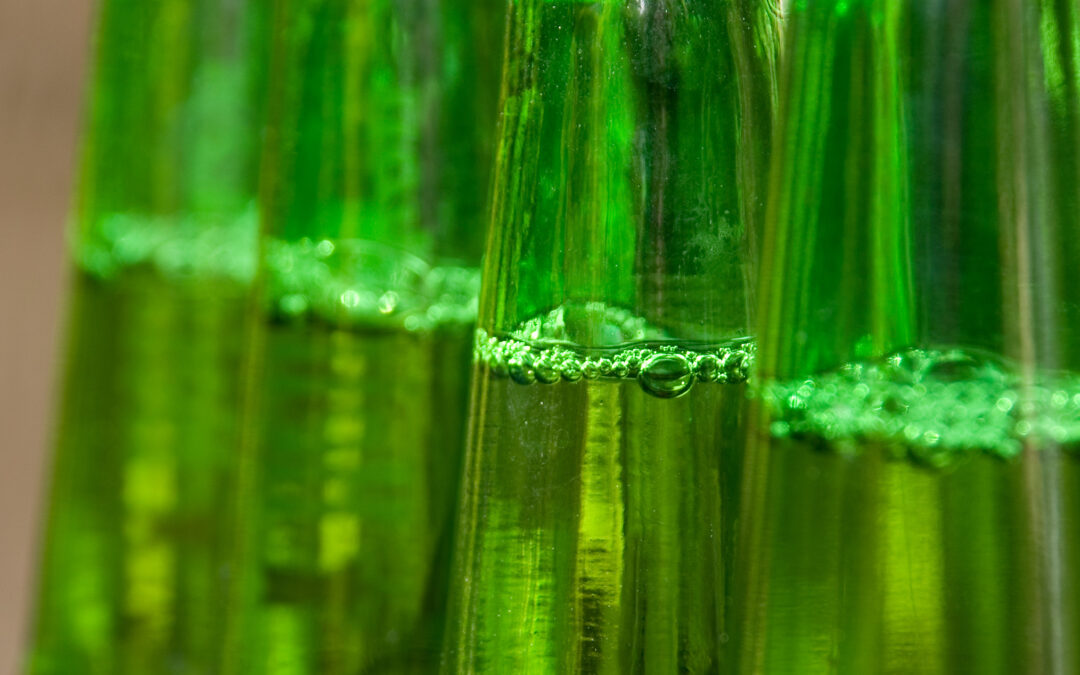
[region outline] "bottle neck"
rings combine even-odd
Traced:
[[[499,2],[488,1],[458,6],[433,0],[324,3],[305,0],[285,4],[279,13],[273,53],[274,71],[267,160],[264,166],[265,234],[282,240],[360,240],[395,247],[430,264],[445,260],[458,264],[478,264],[483,242],[482,214],[488,182],[487,152],[493,127],[502,24]]]
[[[1028,368],[1080,367],[1080,349],[1073,349],[1076,306],[1065,273],[1080,257],[1067,232],[1074,210],[1080,101],[1075,88],[1053,86],[1053,74],[1073,62],[1075,49],[1057,38],[1074,32],[1076,17],[1060,3],[959,1],[932,6],[914,2],[795,3],[792,10],[782,97],[786,106],[775,152],[762,279],[760,374],[767,378],[795,379],[911,348],[961,347],[997,354]]]
[[[674,339],[720,341],[747,334],[751,251],[761,210],[763,155],[771,124],[776,20],[769,3],[757,3],[749,13],[730,3],[691,6],[667,2],[590,4],[526,0],[510,5],[508,62],[504,74],[501,127],[497,143],[490,245],[480,323],[492,334],[506,334],[526,323],[557,315],[566,338],[589,347],[606,347],[628,338],[611,317],[628,315],[647,324],[651,331]]]

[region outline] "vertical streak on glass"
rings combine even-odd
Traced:
[[[680,431],[674,428],[685,423],[682,419],[657,415],[648,431],[642,428],[627,437],[627,452],[632,458],[634,493],[627,493],[634,518],[633,534],[637,544],[636,577],[634,581],[636,618],[641,642],[641,655],[634,654],[636,666],[645,672],[670,672],[680,670],[680,642],[686,638],[685,631],[694,629],[693,622],[680,615],[682,594],[682,554],[680,519],[681,497],[693,489],[680,484],[678,479],[683,459],[681,451],[671,453],[657,452],[656,440],[676,437]],[[647,418],[646,406],[652,401],[635,391],[631,395],[628,415],[640,420]]]
[[[974,672],[992,674],[1018,672],[1023,665],[1015,661],[1015,655],[997,636],[1016,631],[1016,613],[1012,611],[1001,612],[999,608],[1009,606],[1008,593],[1000,581],[1016,574],[1009,563],[1010,552],[997,545],[1000,529],[1010,526],[1010,500],[1003,500],[998,490],[1000,473],[1004,467],[982,465],[969,472],[950,477],[957,487],[951,490],[944,486],[941,517],[945,576],[943,582],[946,588],[958,588],[964,583],[970,584],[968,612],[955,604],[946,609],[944,638],[947,642],[949,662],[953,665],[953,672],[960,668],[967,668]],[[986,518],[966,519],[962,515],[970,508],[985,514]],[[950,546],[947,542],[962,542],[966,537],[970,542],[970,546]],[[964,636],[975,636],[965,644]]]
[[[883,604],[880,610],[884,618],[879,648],[886,654],[887,668],[896,673],[917,671],[926,674],[951,672],[944,647],[946,625],[942,607],[938,599],[944,591],[942,540],[940,487],[934,475],[902,475],[887,473],[881,481],[885,496],[881,521],[874,525],[881,530],[883,549],[879,555],[884,564],[880,572]],[[873,669],[873,661],[869,661],[866,668]]]
[[[569,82],[564,107],[561,134],[563,141],[560,172],[567,177],[566,189],[560,195],[562,202],[554,226],[554,236],[562,238],[568,250],[606,252],[614,257],[610,267],[590,265],[588,256],[564,256],[561,267],[553,269],[553,278],[564,280],[565,288],[554,293],[554,298],[577,300],[619,295],[608,288],[628,275],[612,272],[627,269],[629,260],[624,260],[628,242],[619,237],[631,215],[626,208],[629,202],[626,183],[622,179],[628,159],[625,149],[634,128],[626,107],[627,93],[624,80],[618,75],[622,69],[619,45],[624,40],[619,4],[607,2],[596,5],[589,3],[568,3],[568,19],[573,22],[573,35],[568,58]]]
[[[326,390],[326,416],[322,423],[321,454],[321,494],[311,496],[321,502],[322,514],[317,523],[317,568],[328,579],[325,594],[326,614],[322,626],[326,643],[342,647],[335,662],[333,650],[320,667],[326,673],[355,672],[358,664],[371,657],[366,635],[352,635],[350,616],[353,612],[352,587],[359,581],[350,568],[360,556],[373,557],[377,539],[370,534],[354,508],[358,483],[363,486],[362,467],[372,464],[370,457],[365,457],[365,441],[371,430],[367,427],[373,421],[363,414],[371,404],[367,401],[368,393],[360,383],[371,376],[369,363],[348,332],[337,330],[329,335],[329,382],[334,383]],[[402,518],[401,527],[419,533],[415,523]],[[407,567],[413,560],[412,556],[402,555],[400,563]],[[397,617],[385,616],[387,623],[394,623]],[[412,569],[417,581],[424,575]],[[389,576],[387,584],[395,580]]]
[[[501,229],[504,223],[521,222],[527,233],[532,224],[526,212],[536,190],[538,149],[535,140],[538,123],[534,118],[540,113],[537,86],[538,15],[539,4],[533,0],[520,0],[508,3],[507,14],[508,33],[502,78],[500,104],[502,109],[496,141],[491,204],[485,267],[494,270],[519,267],[523,238],[503,237]],[[482,287],[479,314],[484,317],[491,316],[497,325],[505,324],[519,313],[516,307],[502,301],[504,293],[515,299],[519,295],[514,278],[503,283],[488,283]],[[559,278],[555,270],[551,270],[555,279]]]
[[[575,632],[582,637],[575,660],[580,671],[605,675],[616,675],[623,672],[617,640],[612,637],[621,634],[619,602],[623,586],[624,506],[621,447],[623,426],[620,390],[614,386],[589,392],[584,446],[581,468],[581,489],[577,544],[575,606]]]
[[[867,216],[869,222],[882,224],[874,229],[874,240],[871,249],[873,259],[882,266],[873,271],[873,294],[881,302],[875,303],[872,327],[874,354],[881,355],[913,341],[917,334],[912,280],[910,207],[907,181],[902,178],[909,169],[907,154],[907,121],[904,114],[902,58],[903,5],[889,2],[879,15],[871,19],[881,33],[874,31],[868,36],[882,47],[882,54],[870,62],[875,71],[870,77],[873,84],[869,98],[880,103],[881,122],[874,127],[870,149],[874,162],[873,168],[875,181],[869,190],[873,204]]]
[[[1029,107],[1034,103],[1028,72],[1032,65],[1025,30],[1024,2],[1001,0],[995,6],[993,25],[996,41],[1003,47],[995,55],[995,104],[999,113],[997,134],[998,144],[997,163],[999,177],[997,200],[1000,220],[1005,226],[1000,229],[1003,296],[1006,306],[1016,311],[1015,319],[1006,323],[1006,350],[1023,365],[1025,379],[1030,382],[1036,359],[1035,330],[1036,310],[1033,291],[1032,229],[1046,223],[1041,201],[1033,202],[1029,193],[1029,171],[1043,172],[1038,162],[1031,164],[1022,160],[1046,155],[1040,151],[1040,129],[1034,127],[1038,122],[1029,116]],[[1043,183],[1040,175],[1031,182]]]
[[[456,594],[461,605],[468,614],[468,620],[455,621],[453,616],[448,617],[449,630],[445,631],[443,648],[440,664],[440,672],[464,672],[466,663],[471,663],[475,658],[474,647],[477,643],[472,637],[476,634],[479,615],[476,609],[478,599],[472,580],[478,574],[476,550],[484,545],[478,541],[479,500],[469,499],[468,495],[477,494],[482,482],[490,479],[490,470],[485,471],[484,447],[476,442],[477,429],[485,426],[485,401],[488,395],[489,383],[476,376],[478,368],[475,364],[471,370],[471,379],[474,383],[470,390],[469,401],[470,418],[468,424],[466,439],[467,452],[462,467],[461,493],[455,503],[459,513],[453,535],[458,553],[466,562],[462,566],[464,571],[460,578],[452,578],[451,598]],[[446,644],[461,644],[461,648],[456,651],[446,650]]]
[[[1055,195],[1054,227],[1050,228],[1050,236],[1054,237],[1054,248],[1061,261],[1077,260],[1080,256],[1080,238],[1060,235],[1071,231],[1076,214],[1080,212],[1080,192],[1075,187],[1080,181],[1080,6],[1070,0],[1044,0],[1041,4],[1041,40],[1048,127],[1047,161],[1053,163],[1055,171],[1049,173]],[[1063,345],[1071,345],[1080,339],[1080,285],[1066,281],[1069,265],[1061,264],[1056,271],[1056,283],[1066,315],[1057,321]],[[1057,356],[1061,362],[1058,367],[1080,368],[1080,355],[1062,346]]]
[[[1053,144],[1067,139],[1053,139],[1056,94],[1047,82],[1070,62],[1062,53],[1045,60],[1046,50],[1054,43],[1055,8],[1045,3],[1034,5],[1014,0],[1001,0],[995,9],[994,34],[1001,47],[996,58],[996,108],[1002,112],[998,119],[998,167],[999,175],[998,206],[1002,223],[1000,249],[1004,300],[1011,316],[1005,324],[1005,351],[1019,362],[1024,383],[1034,385],[1036,367],[1060,364],[1062,352],[1068,348],[1054,327],[1063,297],[1059,271],[1063,261],[1054,243],[1077,216],[1060,212],[1060,200],[1073,201],[1076,185],[1059,192],[1051,177],[1051,166],[1073,176],[1077,158],[1054,155]],[[1033,573],[1038,582],[1033,586],[1027,613],[1028,627],[1043,638],[1039,658],[1046,673],[1066,673],[1067,626],[1075,623],[1065,598],[1064,576],[1069,568],[1062,541],[1063,459],[1060,450],[1049,448],[1023,456],[1024,485],[1028,500],[1025,525],[1038,547]]]
[[[884,355],[914,341],[917,330],[912,284],[905,124],[901,87],[900,36],[903,14],[899,3],[857,2],[840,14],[841,4],[819,3],[795,12],[791,20],[791,34],[814,34],[814,40],[791,40],[787,48],[790,60],[782,85],[786,92],[780,118],[797,121],[781,126],[771,180],[774,199],[768,219],[777,225],[767,230],[763,253],[764,262],[792,259],[792,251],[805,251],[804,261],[790,269],[763,268],[761,293],[768,312],[763,318],[762,331],[794,331],[795,341],[764,342],[758,370],[765,377],[791,377],[835,367],[851,359]],[[819,306],[814,299],[842,295],[845,301]]]
[[[122,475],[124,520],[119,524],[123,535],[124,613],[138,628],[130,643],[136,647],[129,652],[125,670],[135,672],[154,662],[152,649],[146,647],[163,643],[173,628],[172,609],[180,598],[176,597],[177,551],[161,533],[162,527],[180,527],[178,520],[169,518],[178,511],[180,427],[169,425],[169,417],[178,402],[176,390],[180,374],[173,370],[176,364],[169,341],[140,342],[137,337],[124,347],[142,367],[130,371],[131,412],[140,422],[126,429],[129,435],[125,440],[130,453]],[[138,307],[130,317],[133,336],[177,333],[177,317],[170,314],[166,306]],[[139,377],[146,377],[154,386],[145,386]],[[157,386],[167,381],[173,386]]]
[[[759,281],[758,266],[768,185],[768,170],[769,148],[777,106],[778,91],[775,74],[778,70],[780,35],[780,21],[783,14],[782,3],[771,0],[742,0],[729,3],[727,36],[731,42],[739,100],[737,155],[743,160],[736,164],[740,219],[743,224],[746,254],[743,274],[746,293],[746,325],[753,325],[757,302]],[[704,121],[712,112],[704,104],[700,115]],[[745,29],[748,20],[752,30]]]
[[[369,61],[375,42],[374,30],[378,24],[369,13],[376,3],[365,3],[358,6],[353,16],[346,18],[342,29],[345,34],[343,78],[342,117],[343,145],[347,148],[365,148],[358,134],[368,128],[363,118],[370,105],[362,86],[365,81],[365,61]],[[351,231],[360,220],[361,197],[360,190],[362,163],[375,159],[376,155],[370,151],[366,152],[355,151],[343,153],[342,161],[343,183],[342,237],[357,237],[359,232]]]

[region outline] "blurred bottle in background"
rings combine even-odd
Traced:
[[[105,0],[98,10],[95,69],[89,92],[79,189],[70,235],[75,271],[67,334],[68,345],[49,508],[39,567],[39,592],[27,670],[33,674],[212,673],[219,634],[227,534],[218,520],[231,498],[236,455],[245,297],[255,271],[257,157],[264,86],[265,18],[260,3]]]
[[[450,544],[463,446],[471,339],[476,313],[480,260],[505,15],[500,0],[280,0],[275,2],[267,129],[264,158],[259,320],[254,328],[239,505],[238,583],[229,610],[225,672],[325,674],[431,672],[442,634]]]
[[[779,15],[773,2],[582,2],[522,0],[510,4],[493,199],[476,346],[470,429],[443,671],[466,673],[560,672],[565,673],[714,672],[721,667],[727,634],[728,577],[744,386],[754,349],[748,337],[757,230],[763,209],[766,153],[772,123]]]
[[[738,672],[941,673],[1065,673],[1080,670],[1075,634],[1080,630],[1080,464],[1075,453],[1080,431],[1080,305],[1075,277],[1080,251],[1075,233],[1080,169],[1079,15],[1075,2],[825,0],[792,3],[781,95],[782,107],[763,250],[759,366],[760,398],[751,415],[735,580],[741,594],[737,630]]]

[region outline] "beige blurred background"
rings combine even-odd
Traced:
[[[33,585],[36,539],[47,464],[55,380],[58,376],[66,276],[62,231],[70,197],[88,49],[92,0],[0,0],[0,468],[0,673],[17,673]]]

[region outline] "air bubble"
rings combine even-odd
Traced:
[[[545,384],[553,384],[559,382],[561,378],[558,368],[552,357],[545,355],[536,361],[534,367],[535,376],[538,381]]]
[[[341,304],[348,308],[355,308],[360,305],[361,299],[360,294],[356,291],[352,289],[348,289],[341,294],[340,299]]]
[[[577,361],[572,357],[568,356],[560,365],[560,371],[564,379],[570,382],[577,382],[584,376],[581,368]]]
[[[747,378],[747,355],[743,352],[732,352],[727,355],[723,362],[725,375],[728,382],[744,382]]]
[[[536,381],[536,375],[532,358],[529,354],[522,352],[511,357],[508,364],[509,377],[519,384],[528,385]]]
[[[393,291],[386,291],[380,298],[378,302],[378,311],[382,314],[391,314],[396,308],[399,301],[399,297],[397,293]],[[429,312],[435,308],[430,308]]]
[[[694,366],[694,370],[698,378],[703,382],[716,382],[726,379],[726,376],[723,372],[723,365],[720,359],[716,355],[710,354],[701,354],[696,360]]]
[[[1055,391],[1051,396],[1051,405],[1056,409],[1063,409],[1069,401],[1069,396],[1067,391]]]
[[[625,360],[617,359],[613,361],[611,368],[611,374],[612,376],[620,379],[625,378],[629,375],[629,367]]]
[[[781,438],[787,437],[790,432],[790,426],[787,422],[781,421],[773,421],[770,426],[770,432],[774,437]]]
[[[647,392],[661,398],[675,398],[687,392],[692,387],[694,379],[688,360],[680,354],[664,354],[651,357],[643,364],[638,380],[643,389]]]
[[[509,375],[509,364],[498,351],[493,350],[489,364],[493,374],[500,377],[505,377]]]
[[[280,307],[284,314],[291,316],[297,316],[305,312],[308,308],[308,300],[306,296],[301,294],[290,294],[283,297],[280,303]]]
[[[582,366],[582,373],[585,378],[590,380],[594,380],[599,378],[601,374],[601,368],[599,362],[593,359],[586,359]]]

